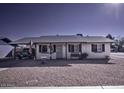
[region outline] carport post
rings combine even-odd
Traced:
[[[16,45],[14,45],[14,59],[16,59]]]

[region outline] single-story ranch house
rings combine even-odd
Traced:
[[[55,36],[50,35],[52,36],[48,36],[32,37],[28,37],[24,38],[11,42],[12,45],[25,45],[25,47],[31,48],[35,49],[35,57],[36,59],[40,59],[45,56],[46,57],[49,59],[68,59],[79,58],[79,55],[84,54],[82,53],[88,54],[87,57],[88,58],[104,58],[109,57],[110,53],[110,44],[114,41],[107,38],[100,36],[91,36],[73,35],[53,35]]]

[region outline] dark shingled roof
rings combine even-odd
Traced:
[[[91,42],[103,42],[108,43],[106,42],[110,43],[114,41],[107,38],[100,36],[83,36],[69,35],[57,35],[55,36],[48,36],[34,37],[28,37],[17,40],[10,43],[11,44],[27,44],[31,41],[34,43],[41,43],[39,42],[44,43],[49,43],[52,42],[50,43],[57,42],[88,42],[86,43]]]

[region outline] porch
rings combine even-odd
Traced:
[[[33,59],[43,59],[41,58],[50,59],[79,59],[81,54],[82,54],[82,50],[81,49],[82,45],[81,44],[83,43],[36,43],[31,45],[30,43],[28,44],[21,44],[15,45],[14,52],[13,50],[14,54],[14,58],[16,58],[16,57],[18,53],[17,53],[20,49],[25,50],[27,50],[27,54],[32,55],[33,57]],[[19,49],[18,46],[21,46]],[[22,52],[23,54],[23,51]]]
[[[108,58],[110,54],[110,44],[108,43],[88,43],[80,42],[82,43],[77,42],[73,43],[70,42],[66,43],[68,42],[61,43],[57,42],[51,43],[45,42],[47,43],[31,43],[31,40],[30,43],[24,44],[18,44],[19,47],[19,45],[24,46],[27,48],[28,48],[28,55],[30,60],[30,58],[35,59],[83,59],[90,58],[88,59],[92,58],[97,59],[95,58],[99,59]],[[14,54],[14,58],[16,58],[17,52],[16,54],[17,49],[15,45]],[[24,54],[24,52],[21,53]]]

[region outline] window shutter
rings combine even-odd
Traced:
[[[79,52],[81,52],[81,44],[79,44]]]
[[[68,52],[70,52],[70,43],[68,46]]]
[[[102,51],[105,52],[105,44],[102,44]]]
[[[53,52],[56,52],[56,45],[53,45]]]
[[[39,45],[39,52],[41,52],[41,45]]]
[[[92,52],[94,52],[94,48],[93,50],[94,46],[93,43],[91,46],[92,50],[91,48]]]
[[[74,52],[74,45],[71,45],[71,52]]]

